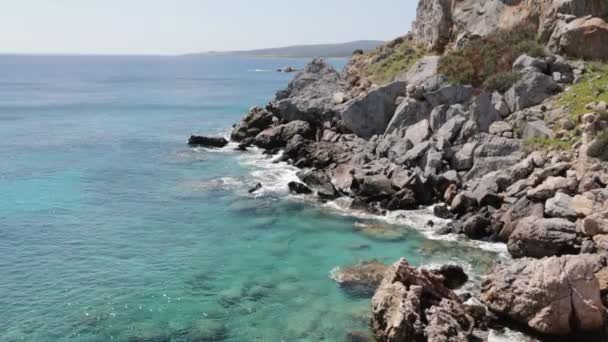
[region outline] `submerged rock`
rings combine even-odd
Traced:
[[[348,294],[359,297],[371,297],[374,293],[382,281],[386,273],[390,267],[377,261],[367,261],[356,265],[338,268],[331,273],[331,278],[337,282],[343,290],[345,290]]]

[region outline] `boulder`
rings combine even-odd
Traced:
[[[419,144],[425,141],[430,137],[431,133],[429,121],[425,119],[409,127],[406,131],[405,135],[405,139],[409,140],[413,145]]]
[[[472,86],[456,84],[451,84],[440,87],[439,89],[425,93],[423,95],[425,99],[431,106],[431,109],[441,105],[446,105],[451,106],[451,105],[464,103],[470,100],[473,96],[474,91]]]
[[[492,222],[487,218],[482,215],[473,215],[465,221],[463,227],[465,235],[471,239],[477,240],[488,236],[488,228]]]
[[[395,80],[401,81],[405,81],[409,85],[417,87],[421,85],[430,78],[437,75],[438,66],[440,58],[440,56],[424,56],[414,64],[414,66],[407,71],[407,72],[397,76]]]
[[[576,225],[568,220],[557,218],[548,219],[535,217],[528,217],[520,220],[514,232],[510,235],[508,243],[508,249],[511,255],[515,258],[529,257],[538,258],[568,254],[576,254],[579,249],[576,245],[577,233]]]
[[[312,134],[312,129],[309,123],[297,120],[296,121],[292,121],[286,124],[276,126],[266,129],[257,135],[254,140],[254,144],[259,147],[266,149],[272,149],[286,146],[291,139],[298,135],[302,137],[310,137]]]
[[[462,192],[454,197],[451,203],[451,208],[452,212],[459,214],[463,214],[467,212],[475,209],[478,205],[478,203],[474,195],[468,192]]]
[[[457,265],[453,264],[445,264],[447,265],[442,265],[437,269],[433,270],[444,277],[444,285],[450,289],[454,290],[460,288],[466,284],[469,278],[462,266]]]
[[[519,56],[516,60],[513,65],[513,71],[517,72],[521,72],[527,70],[533,69],[537,72],[544,73],[548,73],[549,67],[546,61],[542,59],[538,58],[531,57],[526,54]]]
[[[553,197],[559,191],[566,191],[569,185],[567,178],[563,177],[549,177],[540,185],[533,189],[530,189],[527,193],[527,197],[533,200],[544,201],[548,199]]]
[[[538,120],[526,122],[523,129],[522,135],[522,139],[526,140],[534,138],[553,138],[555,135],[553,131],[542,121]]]
[[[340,116],[345,126],[354,133],[360,137],[367,139],[377,134],[382,134],[387,130],[397,108],[396,101],[398,97],[405,95],[406,86],[405,82],[397,81],[390,84],[371,91],[363,97],[354,99],[345,104]]]
[[[277,119],[272,113],[260,107],[254,107],[249,110],[246,116],[242,119],[240,123],[236,125],[231,134],[231,140],[239,142],[247,138],[252,138],[260,132],[268,128],[274,124]]]
[[[595,17],[582,17],[569,22],[561,21],[551,37],[550,45],[556,52],[566,54],[575,57],[594,60],[601,59],[608,59],[608,24],[603,19]]]
[[[350,295],[358,297],[371,297],[379,286],[390,267],[377,261],[373,260],[346,267],[341,267],[336,269],[331,272],[331,278],[337,282],[342,289]]]
[[[572,202],[573,198],[566,194],[559,192],[552,198],[547,200],[545,208],[545,214],[549,217],[565,218],[571,220],[575,220],[577,217],[577,213],[572,207]]]
[[[286,89],[277,92],[273,105],[277,110],[282,120],[288,122],[296,120],[305,121],[311,123],[319,123],[334,116],[336,104],[334,100],[334,94],[344,91],[344,84],[338,72],[329,64],[324,60],[319,58],[315,58],[306,66],[302,72],[298,73],[288,85]]]
[[[601,268],[604,261],[598,255],[579,255],[547,258],[541,260],[529,259],[521,259],[505,265],[499,263],[493,267],[482,284],[481,299],[494,313],[524,325],[539,333],[549,335],[567,335],[578,332],[592,332],[600,330],[604,323],[605,309],[602,304],[599,284],[595,274]]]
[[[539,104],[559,91],[559,87],[552,77],[546,75],[538,72],[525,72],[522,76],[505,94],[505,101],[513,113]]]
[[[543,218],[544,214],[544,207],[543,203],[536,203],[532,202],[524,196],[519,199],[501,215],[500,220],[503,226],[498,235],[498,240],[507,243],[511,235],[514,232],[518,225],[520,220],[529,217]]]
[[[482,92],[482,93],[476,96],[472,102],[470,111],[471,113],[471,119],[475,122],[476,126],[480,131],[484,132],[488,132],[490,127],[492,123],[502,120],[503,116],[495,107],[492,101],[492,94],[486,92]]]
[[[433,132],[437,132],[446,122],[447,118],[447,112],[449,108],[449,106],[443,105],[436,107],[431,111],[429,120],[430,122],[431,129]]]
[[[471,142],[464,145],[456,152],[451,160],[451,164],[452,168],[458,171],[468,171],[473,167],[474,163],[474,152],[477,146],[477,142]]]
[[[608,211],[604,211],[590,215],[581,221],[581,232],[589,237],[593,237],[597,235],[604,234],[608,234]]]
[[[316,192],[318,196],[324,199],[333,199],[338,198],[339,194],[332,183],[330,178],[325,172],[318,170],[312,170],[308,171],[301,171],[297,173],[298,178],[304,183],[312,190]]]
[[[354,191],[357,196],[376,199],[380,199],[392,196],[396,193],[396,190],[393,188],[391,180],[384,174],[379,174],[377,175],[365,176],[359,179],[356,178],[353,184]]]
[[[500,136],[504,133],[511,132],[513,131],[513,126],[510,124],[504,121],[497,121],[491,124],[489,128],[489,133],[492,134]]]
[[[190,138],[188,144],[191,146],[197,146],[211,148],[221,148],[227,146],[228,142],[225,138],[221,137],[216,137],[196,136],[192,135]]]
[[[407,98],[394,110],[394,114],[391,118],[385,133],[389,134],[399,129],[408,127],[422,120],[429,118],[431,109],[427,102],[409,98]]]
[[[444,285],[444,277],[432,271],[414,268],[403,259],[391,267],[372,299],[372,312],[371,327],[377,341],[392,342],[427,340],[431,341],[446,341],[465,342],[471,336],[475,321],[466,313],[460,300],[454,292]]]
[[[456,115],[448,120],[445,124],[444,123],[436,133],[436,138],[442,138],[451,143],[455,140],[459,133],[462,127],[467,120],[467,119],[459,115]]]

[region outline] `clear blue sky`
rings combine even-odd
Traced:
[[[222,0],[4,0],[0,15],[0,53],[69,53],[108,54],[177,54],[213,50],[249,49],[299,44],[340,42],[363,39],[374,39],[387,40],[408,32],[415,14],[416,0]]]

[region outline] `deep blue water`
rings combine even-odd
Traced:
[[[348,331],[366,329],[369,298],[353,298],[341,290],[328,276],[334,268],[372,259],[391,263],[403,255],[418,265],[452,260],[472,266],[473,271],[481,269],[495,256],[460,243],[429,240],[415,228],[346,216],[329,207],[318,206],[305,199],[286,197],[285,182],[294,176],[289,166],[271,163],[255,152],[240,155],[229,148],[219,151],[188,148],[185,144],[190,133],[226,134],[252,104],[265,104],[292,76],[271,71],[286,65],[301,67],[307,61],[270,59],[141,57],[32,57],[0,56],[0,307],[0,341],[342,341]],[[246,190],[260,180],[266,190],[254,197]],[[345,61],[335,60],[337,68]]]

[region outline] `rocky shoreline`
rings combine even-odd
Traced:
[[[445,285],[461,275],[416,269],[403,260],[390,267],[368,263],[333,278],[356,292],[374,293],[371,328],[377,341],[463,341],[487,339],[487,328],[509,326],[548,339],[584,337],[586,341],[608,341],[608,163],[588,156],[590,147],[596,145],[608,127],[608,105],[601,100],[587,103],[587,113],[576,118],[557,98],[568,92],[589,73],[588,64],[568,57],[608,58],[605,44],[589,50],[585,44],[608,43],[608,25],[595,15],[608,13],[608,5],[600,1],[526,1],[511,5],[493,1],[482,4],[469,0],[451,7],[443,0],[421,0],[410,40],[430,50],[412,68],[380,87],[359,76],[356,57],[342,74],[321,59],[314,59],[264,108],[254,106],[234,128],[230,137],[243,150],[256,145],[272,155],[282,152],[281,160],[300,168],[299,181],[288,184],[291,192],[316,196],[323,202],[346,196],[352,199],[351,209],[381,215],[397,210],[410,210],[433,204],[436,217],[452,220],[450,226],[440,228],[439,234],[461,234],[470,239],[505,243],[513,260],[493,266],[483,283],[480,292],[465,300],[452,291],[457,287]],[[542,57],[518,56],[509,71],[517,79],[503,92],[453,82],[438,71],[441,51],[460,48],[471,34],[482,35],[505,28],[499,19],[523,7],[528,15],[508,17],[510,25],[535,23],[548,53]],[[569,148],[553,151],[528,145],[532,141],[556,141],[568,143]],[[191,143],[225,144],[221,141],[193,137]],[[476,15],[463,10],[477,7]]]

